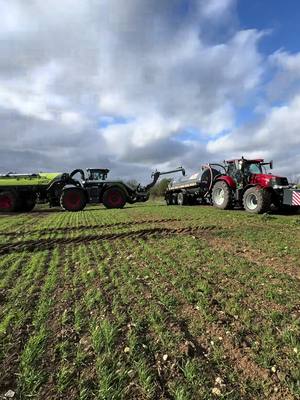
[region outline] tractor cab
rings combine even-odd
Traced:
[[[107,176],[110,170],[109,169],[105,169],[89,168],[87,171],[88,175],[86,180],[89,181],[103,181],[107,179]]]
[[[266,179],[270,179],[274,175],[269,174],[266,169],[266,166],[269,166],[271,170],[273,167],[272,161],[266,162],[262,159],[257,159],[249,160],[243,158],[239,159],[231,160],[225,162],[227,170],[227,174],[236,182],[238,187],[245,186],[252,181],[254,177],[258,178],[259,177]]]

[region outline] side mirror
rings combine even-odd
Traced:
[[[270,169],[273,169],[273,160],[271,160],[269,164],[270,165]]]

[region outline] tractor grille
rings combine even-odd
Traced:
[[[287,186],[289,185],[288,180],[286,177],[275,177],[277,178],[273,178],[273,185],[283,186]]]

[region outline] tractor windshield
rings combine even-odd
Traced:
[[[261,164],[257,163],[251,163],[246,166],[246,168],[250,174],[259,174],[263,173],[262,167]]]

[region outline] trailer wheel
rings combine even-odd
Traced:
[[[8,191],[6,192],[4,192],[0,193],[0,212],[11,212],[15,211],[17,204],[17,196],[15,193]]]
[[[180,192],[181,193],[178,193],[177,197],[177,201],[178,205],[182,206],[187,204],[187,197],[184,193]]]
[[[167,207],[168,206],[172,204],[171,201],[171,197],[168,195],[167,194],[165,198],[166,202]]]
[[[106,190],[103,196],[103,200],[102,201],[105,207],[109,209],[122,208],[123,208],[126,203],[126,198],[124,192],[118,188],[113,187]]]
[[[246,211],[252,213],[258,214],[266,212],[270,210],[271,202],[271,193],[263,189],[261,189],[257,187],[252,187],[248,189],[247,189],[243,197],[243,204]]]
[[[228,186],[226,182],[221,181],[217,181],[213,187],[212,192],[212,201],[214,206],[220,209],[232,209],[233,207],[233,196],[232,189]]]
[[[79,188],[70,188],[63,191],[60,198],[60,204],[63,209],[67,211],[71,211],[74,212],[83,210],[85,207],[87,202],[86,197],[84,191]]]
[[[171,195],[171,204],[173,205],[177,205],[178,203],[178,197],[177,193],[175,193]]]

